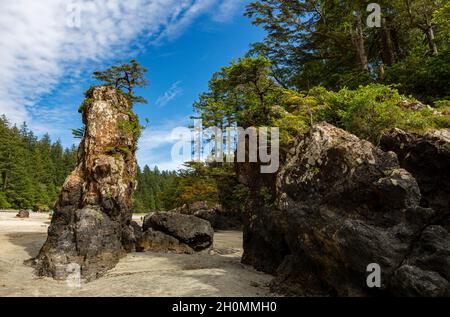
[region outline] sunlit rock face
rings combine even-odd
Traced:
[[[425,186],[427,205],[423,205],[422,185],[428,186],[432,183],[444,184],[449,161],[446,155],[445,132],[437,132],[425,137],[421,142],[411,144],[408,159],[417,162],[411,155],[425,154],[419,147],[435,155],[421,164],[442,172],[434,174],[434,181],[424,178],[418,169],[420,165],[407,164],[403,156],[398,157],[394,152],[386,151],[345,131],[325,123],[316,125],[306,134],[296,138],[276,177],[276,203],[252,209],[246,222],[247,241],[244,247],[244,262],[266,272],[274,273],[276,277],[272,283],[272,290],[291,295],[314,296],[364,296],[379,295],[418,296],[450,296],[450,277],[449,273],[450,249],[449,219],[448,205],[439,193],[439,200],[429,196]],[[371,287],[367,282],[369,264],[378,264],[381,270],[379,287]],[[241,174],[241,178],[248,178],[248,174]]]
[[[132,112],[131,105],[124,94],[110,87],[98,86],[88,91],[82,110],[85,131],[79,147],[77,166],[65,181],[58,200],[54,208],[55,211],[48,232],[48,238],[37,257],[32,261],[38,274],[64,280],[70,273],[67,268],[79,264],[82,278],[89,280],[97,278],[116,265],[120,258],[125,255],[126,250],[130,251],[135,231],[131,225],[132,209],[132,195],[135,188],[136,162],[135,156],[138,133],[137,117]]]

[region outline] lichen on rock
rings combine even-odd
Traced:
[[[136,161],[135,156],[138,134],[128,133],[120,127],[126,121],[135,126],[137,118],[132,111],[130,102],[120,91],[108,86],[98,86],[90,89],[86,95],[86,99],[81,110],[85,127],[84,136],[80,143],[77,166],[64,182],[48,232],[47,240],[36,258],[31,261],[38,274],[64,280],[68,275],[67,266],[75,264],[80,266],[82,277],[87,280],[95,279],[116,265],[121,257],[129,250],[130,232],[135,232],[131,226],[132,208],[132,197],[135,186]]]
[[[449,270],[450,252],[450,214],[448,208],[449,187],[447,177],[450,163],[448,130],[433,132],[422,137],[414,136],[398,131],[383,141],[385,151],[343,130],[323,122],[312,127],[309,133],[297,137],[276,176],[276,188],[277,206],[272,208],[255,208],[250,200],[246,221],[243,262],[277,276],[271,284],[272,290],[290,295],[315,296],[362,296],[377,295],[420,296],[450,296],[450,274]],[[377,263],[381,269],[381,288],[372,289],[366,284],[367,268],[370,263]],[[248,171],[242,168],[240,178],[247,179],[249,184],[258,184],[255,175],[242,173]]]

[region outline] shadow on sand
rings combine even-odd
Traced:
[[[23,248],[28,254],[30,259],[36,257],[39,251],[43,245],[47,237],[47,233],[34,233],[25,232],[21,233],[13,233],[5,234],[9,242],[13,244]]]

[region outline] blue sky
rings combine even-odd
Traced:
[[[0,113],[5,114],[14,122],[26,121],[30,127],[40,135],[48,132],[53,139],[60,138],[66,147],[77,141],[71,137],[70,128],[81,127],[81,121],[77,109],[82,100],[84,91],[95,82],[89,77],[92,71],[103,68],[115,63],[135,58],[148,69],[149,87],[138,91],[149,101],[149,105],[136,105],[135,110],[142,119],[148,118],[151,124],[144,132],[139,144],[138,160],[140,165],[157,166],[161,169],[175,169],[180,166],[171,161],[170,152],[174,140],[170,136],[171,129],[180,126],[188,126],[193,104],[199,94],[206,90],[208,81],[213,73],[246,53],[250,44],[263,38],[263,30],[251,25],[250,20],[242,16],[246,1],[240,0],[134,0],[127,1],[109,0],[82,1],[44,0],[38,2],[31,0],[0,0],[0,69],[4,75],[0,82]],[[79,25],[68,27],[68,22],[79,21]]]

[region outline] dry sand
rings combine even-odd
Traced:
[[[214,250],[211,254],[184,255],[153,253],[133,253],[121,260],[117,267],[98,280],[90,283],[82,283],[80,288],[69,287],[67,282],[54,280],[49,278],[41,278],[34,275],[32,268],[24,265],[23,261],[35,257],[46,238],[47,229],[50,222],[48,215],[44,214],[32,214],[29,219],[15,219],[15,213],[0,212],[0,296],[177,296],[269,296],[268,284],[273,277],[256,271],[240,263],[240,258],[242,254],[242,233],[235,231],[223,231],[215,233]]]

